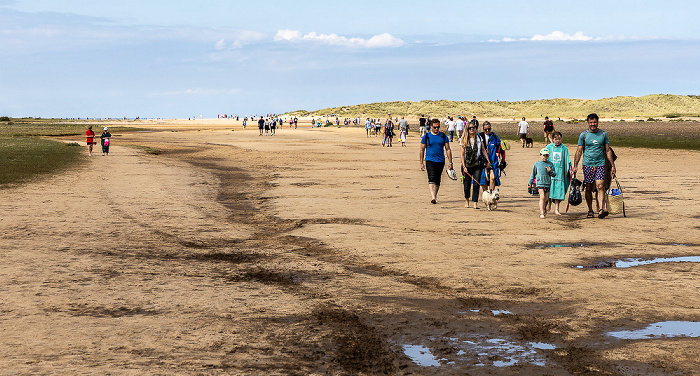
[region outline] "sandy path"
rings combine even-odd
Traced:
[[[592,371],[618,374],[686,372],[699,369],[697,339],[617,341],[604,337],[606,330],[643,327],[652,322],[671,320],[700,321],[698,264],[666,264],[627,269],[579,270],[570,267],[623,257],[699,255],[698,210],[691,191],[700,181],[700,165],[682,162],[699,159],[700,153],[618,149],[618,169],[627,198],[628,218],[586,219],[582,206],[564,216],[538,220],[535,199],[527,195],[525,185],[538,149],[512,148],[498,211],[464,209],[460,184],[445,180],[438,205],[429,205],[425,173],[418,170],[417,137],[409,138],[409,147],[380,148],[377,138],[365,139],[362,129],[282,129],[276,137],[258,137],[256,131],[207,130],[126,135],[115,143],[151,144],[169,151],[157,157],[116,146],[111,157],[93,157],[84,168],[14,190],[1,191],[3,270],[3,353],[0,368],[20,373],[127,372],[220,373],[314,373],[388,370],[392,373],[447,374],[541,374],[543,361],[549,374],[574,374]],[[457,345],[449,338],[474,341],[478,338],[505,338],[522,346],[531,340],[553,343],[558,349],[538,351],[515,367],[497,368],[503,353],[484,360]],[[401,356],[401,345],[421,345],[454,364],[423,368]],[[554,243],[585,243],[586,247],[534,248]],[[506,309],[515,314],[493,317],[491,309]]]

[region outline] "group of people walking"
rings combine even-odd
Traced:
[[[608,214],[605,203],[606,180],[606,176],[614,178],[616,173],[615,162],[616,157],[610,147],[607,133],[598,128],[599,118],[594,112],[587,117],[588,129],[579,135],[575,157],[572,164],[568,149],[563,143],[563,134],[554,130],[547,117],[544,128],[545,138],[552,141],[539,152],[539,160],[534,164],[528,183],[528,188],[539,193],[539,208],[540,218],[546,218],[547,213],[553,210],[556,215],[561,215],[560,206],[561,202],[566,200],[571,181],[578,170],[578,164],[582,160],[586,200],[588,208],[587,218],[605,218]],[[478,125],[468,122],[466,132],[459,138],[461,170],[463,176],[465,207],[479,208],[480,189],[486,192],[499,191],[501,173],[506,167],[504,144],[494,132],[489,121],[483,121],[483,132],[479,133]],[[450,146],[451,138],[440,130],[441,120],[433,119],[427,123],[428,130],[421,140],[419,156],[421,170],[427,170],[428,182],[432,204],[436,204],[442,176],[446,165],[449,170],[453,168],[453,154]],[[593,195],[596,194],[597,212],[593,210]]]
[[[104,127],[101,135],[100,135],[102,151],[103,152],[103,156],[107,156],[109,153],[111,134],[108,130],[108,127]],[[93,146],[97,143],[93,140],[95,139],[95,134],[92,129],[92,125],[89,125],[86,131],[86,144],[87,142],[89,156],[92,156]]]
[[[459,138],[461,169],[464,187],[465,207],[470,207],[470,201],[475,209],[479,209],[479,190],[494,191],[500,184],[500,171],[505,165],[505,153],[502,148],[500,138],[494,133],[490,122],[485,121],[483,125],[483,132],[478,134],[478,125],[470,122],[467,127],[467,132]],[[436,203],[443,171],[446,163],[449,170],[453,168],[452,155],[449,136],[440,131],[441,119],[433,119],[428,123],[429,129],[426,134],[422,137],[419,156],[421,166],[421,170],[427,170],[432,205]],[[446,162],[445,155],[449,161]]]
[[[383,136],[382,146],[391,147],[393,146],[393,138],[397,136],[396,131],[398,127],[399,136],[402,146],[405,147],[410,126],[407,120],[403,117],[399,120],[398,118],[392,119],[390,113],[383,124],[380,118],[374,119],[370,118],[366,118],[365,125],[366,137],[373,135],[377,138],[381,133]]]

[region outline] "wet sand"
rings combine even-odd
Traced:
[[[260,137],[256,128],[214,121],[207,125],[183,121],[154,126],[158,131],[115,135],[110,157],[93,156],[83,167],[0,193],[2,208],[2,329],[0,368],[4,374],[439,374],[562,375],[594,372],[615,375],[656,374],[695,374],[700,368],[698,338],[617,339],[606,332],[640,329],[659,321],[700,321],[700,264],[668,263],[623,268],[580,269],[575,267],[623,258],[700,256],[700,214],[692,192],[700,181],[699,152],[616,148],[618,173],[626,200],[627,218],[586,219],[585,206],[572,207],[567,215],[538,219],[537,199],[528,195],[525,185],[542,143],[537,138],[534,149],[511,148],[497,211],[465,209],[461,184],[444,177],[437,205],[430,205],[426,174],[418,169],[418,136],[411,134],[406,147],[382,148],[380,138],[366,138],[362,128],[280,129],[275,137]],[[406,355],[405,349],[421,349],[428,358],[426,366]],[[152,146],[165,153],[151,155],[125,145]],[[508,125],[494,124],[495,133],[511,131]],[[563,140],[573,154],[573,140]]]

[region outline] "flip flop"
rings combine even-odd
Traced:
[[[434,199],[432,199],[431,202],[431,204],[436,204],[436,200]]]
[[[589,211],[586,218],[594,218],[594,213],[593,211]]]
[[[598,214],[598,218],[601,219],[605,218],[609,213],[603,209],[601,209]]]

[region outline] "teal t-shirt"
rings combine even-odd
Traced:
[[[578,146],[584,146],[584,148],[582,164],[586,166],[605,166],[605,145],[610,143],[606,132],[599,129],[594,133],[588,130],[581,133],[578,142]]]
[[[556,176],[556,172],[553,164],[549,161],[544,161],[540,160],[535,163],[528,183],[530,186],[536,178],[536,187],[545,187],[549,188],[551,184],[551,177]],[[551,170],[551,173],[548,173],[546,169],[548,166]]]

